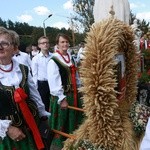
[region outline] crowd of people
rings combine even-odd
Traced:
[[[47,143],[43,139],[39,128],[42,121],[46,122],[52,130],[54,129],[68,134],[73,133],[83,121],[84,117],[83,113],[68,108],[68,106],[72,106],[82,108],[82,94],[78,90],[81,85],[80,77],[78,72],[78,68],[81,64],[83,58],[84,60],[84,42],[81,42],[80,48],[76,57],[72,57],[71,53],[68,51],[70,45],[69,43],[70,39],[66,34],[60,33],[56,36],[56,41],[55,52],[51,53],[49,50],[50,46],[48,37],[44,36],[40,37],[37,41],[38,45],[32,44],[32,50],[28,53],[22,52],[19,48],[20,43],[18,34],[14,31],[1,27],[0,28],[0,98],[0,135],[1,139],[0,146],[0,150],[45,150],[55,150],[55,148],[59,150],[63,148],[63,143],[67,138],[61,135],[62,134],[55,133]],[[146,146],[149,141],[149,122],[148,122],[145,135],[141,144],[141,149]]]
[[[53,129],[68,133],[72,133],[78,126],[82,122],[83,116],[81,112],[79,113],[74,110],[69,110],[67,106],[82,107],[82,101],[80,95],[78,91],[78,87],[80,87],[79,77],[75,60],[72,59],[71,55],[68,51],[69,47],[69,37],[61,32],[56,38],[57,49],[55,53],[51,53],[49,50],[50,46],[48,37],[43,36],[39,38],[38,42],[38,46],[40,50],[37,49],[36,45],[32,45],[34,50],[28,54],[19,50],[19,35],[15,31],[9,30],[3,27],[0,27],[0,95],[1,99],[0,104],[0,138],[1,136],[0,149],[3,150],[5,149],[10,150],[42,150],[51,149],[48,147],[46,147],[39,130],[39,125],[42,120],[47,121],[52,130]],[[61,149],[63,146],[63,142],[65,139],[62,135],[55,134],[52,140],[52,144]]]

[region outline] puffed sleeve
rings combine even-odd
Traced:
[[[11,120],[0,120],[0,136],[3,140],[5,136],[6,138],[6,133],[8,130],[9,125],[10,127],[11,121]]]
[[[59,69],[56,63],[51,59],[48,63],[47,70],[47,74],[48,82],[50,89],[51,95],[59,97],[58,98],[58,104],[60,104],[60,103],[66,96],[64,94],[64,90],[62,84],[61,77],[59,71]]]
[[[31,67],[33,78],[33,80],[35,84],[36,88],[38,88],[37,82],[38,72],[38,66],[37,62],[38,60],[36,56],[32,59],[31,63]]]
[[[49,112],[45,111],[45,107],[42,101],[39,93],[33,81],[32,77],[30,73],[28,73],[28,82],[30,93],[29,98],[30,96],[30,100],[31,98],[37,105],[40,117],[43,116],[48,116],[51,114]]]

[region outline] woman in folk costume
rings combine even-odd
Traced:
[[[48,73],[47,71],[49,85],[51,94],[51,99],[50,104],[52,117],[51,115],[51,121],[50,121],[52,129],[54,129],[65,132],[66,133],[71,133],[76,129],[78,125],[81,121],[82,115],[82,113],[76,112],[73,110],[67,109],[68,105],[76,107],[81,107],[81,101],[79,98],[79,94],[77,90],[77,89],[79,85],[77,81],[78,81],[76,77],[77,73],[77,69],[75,66],[70,54],[67,51],[69,47],[69,40],[68,36],[62,33],[61,33],[57,35],[56,40],[57,46],[58,48],[52,57],[48,64]],[[58,147],[62,147],[63,143],[61,142],[65,140],[61,135],[57,134],[56,133],[53,141],[52,144],[58,146]]]
[[[39,123],[40,119],[38,118],[49,115],[49,113],[45,111],[45,108],[37,91],[32,80],[28,67],[20,64],[13,59],[12,58],[15,53],[16,53],[17,49],[17,40],[14,34],[8,30],[0,26],[0,135],[1,139],[0,144],[0,150],[44,150],[44,145],[39,132],[38,127],[37,120]]]

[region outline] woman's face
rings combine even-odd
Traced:
[[[59,39],[59,41],[57,45],[59,49],[59,50],[63,51],[67,51],[69,47],[69,41],[66,39],[60,36]]]
[[[15,53],[17,49],[12,43],[12,42],[8,36],[6,35],[4,35],[0,34],[0,60],[9,60],[10,58],[10,61],[12,57]]]

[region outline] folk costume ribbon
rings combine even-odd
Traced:
[[[29,107],[27,105],[26,101],[25,101],[27,98],[28,97],[24,90],[21,88],[17,88],[14,92],[14,98],[16,103],[18,103],[22,113],[24,117],[27,124],[31,130],[33,134],[34,140],[38,149],[38,150],[42,150],[44,147],[44,145],[40,135],[40,133],[37,126],[33,116],[29,109]]]
[[[77,107],[77,91],[76,78],[76,69],[75,65],[71,65],[70,67],[71,71],[71,75],[73,88],[74,96],[74,106]]]
[[[126,80],[124,76],[119,82],[119,93],[117,97],[117,98],[119,101],[124,99],[125,98],[126,86]]]

